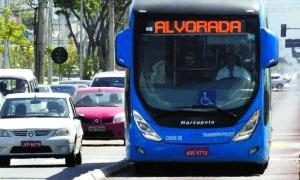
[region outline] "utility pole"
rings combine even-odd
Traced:
[[[5,68],[9,68],[9,43],[7,39],[5,39],[4,42],[4,56],[3,67]],[[9,8],[9,0],[5,0],[5,8]]]
[[[52,26],[53,10],[53,0],[49,0],[48,18],[48,45],[52,46]],[[49,55],[48,60],[49,65],[48,72],[48,84],[52,84],[53,70],[53,64],[52,59]]]
[[[47,1],[48,0],[39,0],[38,3],[38,19],[37,38],[37,42],[35,59],[36,63],[35,64],[35,74],[37,78],[39,83],[43,83],[44,81],[44,77],[43,75],[44,71],[43,62],[45,50],[45,12]]]
[[[108,66],[107,69],[111,71],[111,70],[115,70],[115,54],[114,37],[115,36],[114,29],[114,0],[109,0],[109,35],[108,39],[109,43],[108,62]]]
[[[83,79],[83,73],[84,69],[83,62],[83,0],[81,0],[80,7],[80,67],[79,65],[80,78]]]

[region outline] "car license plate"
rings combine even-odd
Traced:
[[[208,148],[187,148],[185,151],[185,155],[189,157],[200,157],[207,156],[209,155],[209,151]]]
[[[37,148],[41,146],[41,141],[22,141],[21,143],[21,147],[24,148]]]
[[[89,126],[88,130],[92,132],[101,132],[105,131],[105,126]]]

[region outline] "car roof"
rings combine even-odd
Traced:
[[[81,88],[77,90],[77,93],[84,92],[124,92],[124,88],[116,87],[89,87],[85,88]]]
[[[49,85],[52,87],[72,87],[76,88],[78,87],[74,84],[55,84],[53,85]]]
[[[63,93],[16,93],[14,94],[8,94],[6,97],[6,99],[11,99],[28,98],[36,98],[34,97],[41,98],[69,98],[70,96],[70,95]]]
[[[77,84],[75,83],[82,84],[90,84],[91,82],[91,80],[63,80],[65,81],[60,81],[59,84],[69,84],[67,83],[74,84],[72,83]]]
[[[36,78],[33,73],[32,70],[28,69],[1,69],[0,72],[0,78],[15,78],[27,80],[30,81],[28,80],[36,79]]]
[[[38,84],[38,87],[49,87],[49,85],[43,84]]]
[[[94,77],[96,78],[99,77],[125,77],[125,71],[107,71],[105,72],[98,72],[97,75],[96,73]]]

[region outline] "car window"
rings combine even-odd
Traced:
[[[74,87],[66,86],[51,86],[51,88],[52,92],[65,93],[70,94],[68,95],[73,96],[76,90]]]
[[[1,118],[16,118],[37,117],[62,117],[64,118],[69,117],[69,109],[66,100],[63,98],[17,98],[15,99],[7,99],[4,103],[1,109]]]
[[[124,87],[124,77],[97,77],[99,78],[95,78],[92,84],[92,87]]]
[[[122,92],[107,92],[89,93],[83,92],[75,95],[75,97],[73,98],[75,105],[75,107],[81,107],[100,106],[123,106],[124,104],[124,93]]]

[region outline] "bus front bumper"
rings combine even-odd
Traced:
[[[244,141],[242,142],[234,142],[226,144],[193,145],[179,144],[170,144],[163,142],[153,142],[150,144],[148,143],[144,144],[136,143],[127,146],[127,157],[129,161],[136,162],[201,162],[234,162],[253,163],[257,163],[262,164],[267,162],[269,158],[268,149],[262,145]]]

